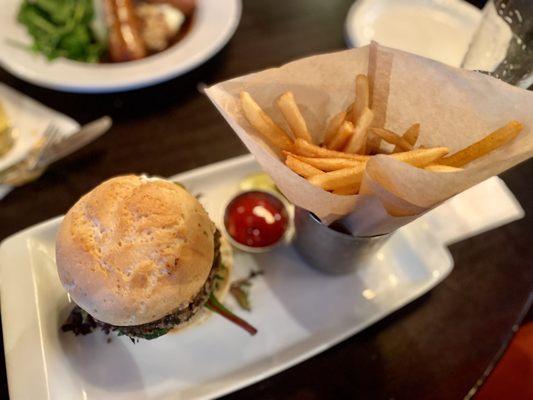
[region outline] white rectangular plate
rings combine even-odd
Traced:
[[[260,330],[254,338],[215,314],[201,325],[151,341],[133,344],[126,338],[112,336],[110,344],[104,334],[96,333],[81,338],[58,330],[69,309],[67,297],[58,279],[54,259],[54,240],[60,217],[25,230],[7,239],[0,248],[0,271],[2,318],[5,351],[10,395],[12,399],[185,399],[209,398],[225,394],[265,378],[319,353],[377,321],[431,289],[451,272],[453,262],[449,253],[440,240],[431,235],[426,222],[413,223],[397,232],[374,258],[351,275],[339,277],[326,276],[311,269],[303,263],[289,245],[279,247],[273,252],[257,255],[235,252],[235,275],[243,275],[252,269],[261,269],[265,274],[254,281],[251,291],[253,311],[249,313],[239,310],[230,299],[227,304]],[[215,222],[220,223],[224,204],[237,189],[240,179],[260,169],[251,156],[244,156],[175,176],[194,193],[202,193],[201,200]]]

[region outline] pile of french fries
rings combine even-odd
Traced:
[[[245,116],[251,125],[272,145],[280,149],[285,158],[285,164],[296,173],[305,178],[314,185],[338,195],[354,195],[358,193],[367,162],[373,155],[384,154],[413,166],[438,173],[446,173],[459,171],[468,163],[494,150],[515,138],[523,128],[521,123],[512,121],[478,141],[450,156],[448,147],[436,147],[428,148],[416,145],[420,131],[420,124],[415,123],[401,134],[385,129],[371,126],[375,115],[370,107],[370,84],[367,76],[360,74],[355,78],[355,100],[346,110],[342,110],[328,121],[322,144],[315,143],[292,92],[286,92],[277,99],[276,103],[293,135],[291,135],[274,122],[254,100],[248,92],[243,91],[240,95],[241,105]]]

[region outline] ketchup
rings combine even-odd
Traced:
[[[224,218],[224,224],[227,232],[233,240],[240,244],[251,247],[258,248],[267,247],[272,245],[279,241],[284,235],[288,226],[288,215],[285,207],[282,201],[275,196],[266,192],[254,190],[237,195],[226,207]]]

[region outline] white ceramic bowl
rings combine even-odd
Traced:
[[[440,61],[453,66],[460,66],[462,60],[481,18],[481,11],[474,6],[462,0],[358,0],[353,4],[348,13],[345,23],[346,43],[351,47],[365,46],[374,40],[385,46],[396,48]]]
[[[2,0],[0,11],[0,63],[2,67],[17,77],[37,85],[55,89],[73,92],[111,92],[134,89],[158,83],[176,77],[189,71],[214,55],[225,45],[235,32],[241,16],[241,0],[199,0],[191,31],[178,43],[167,50],[142,60],[127,63],[107,64],[88,64],[65,59],[58,59],[50,62],[42,55],[33,53],[14,45],[13,42],[24,43],[31,43],[31,39],[26,32],[26,28],[15,21],[21,0]]]

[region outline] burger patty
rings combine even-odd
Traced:
[[[220,277],[218,273],[222,267],[220,249],[220,234],[218,230],[214,233],[214,247],[215,247],[213,264],[209,275],[203,286],[187,307],[175,311],[158,320],[145,324],[129,326],[117,326],[97,320],[88,313],[76,305],[62,327],[62,331],[71,331],[77,335],[91,333],[94,329],[98,328],[102,329],[106,334],[112,331],[118,331],[120,335],[125,335],[131,338],[136,338],[153,339],[165,334],[171,329],[183,323],[188,321],[205,305],[216,286]]]

